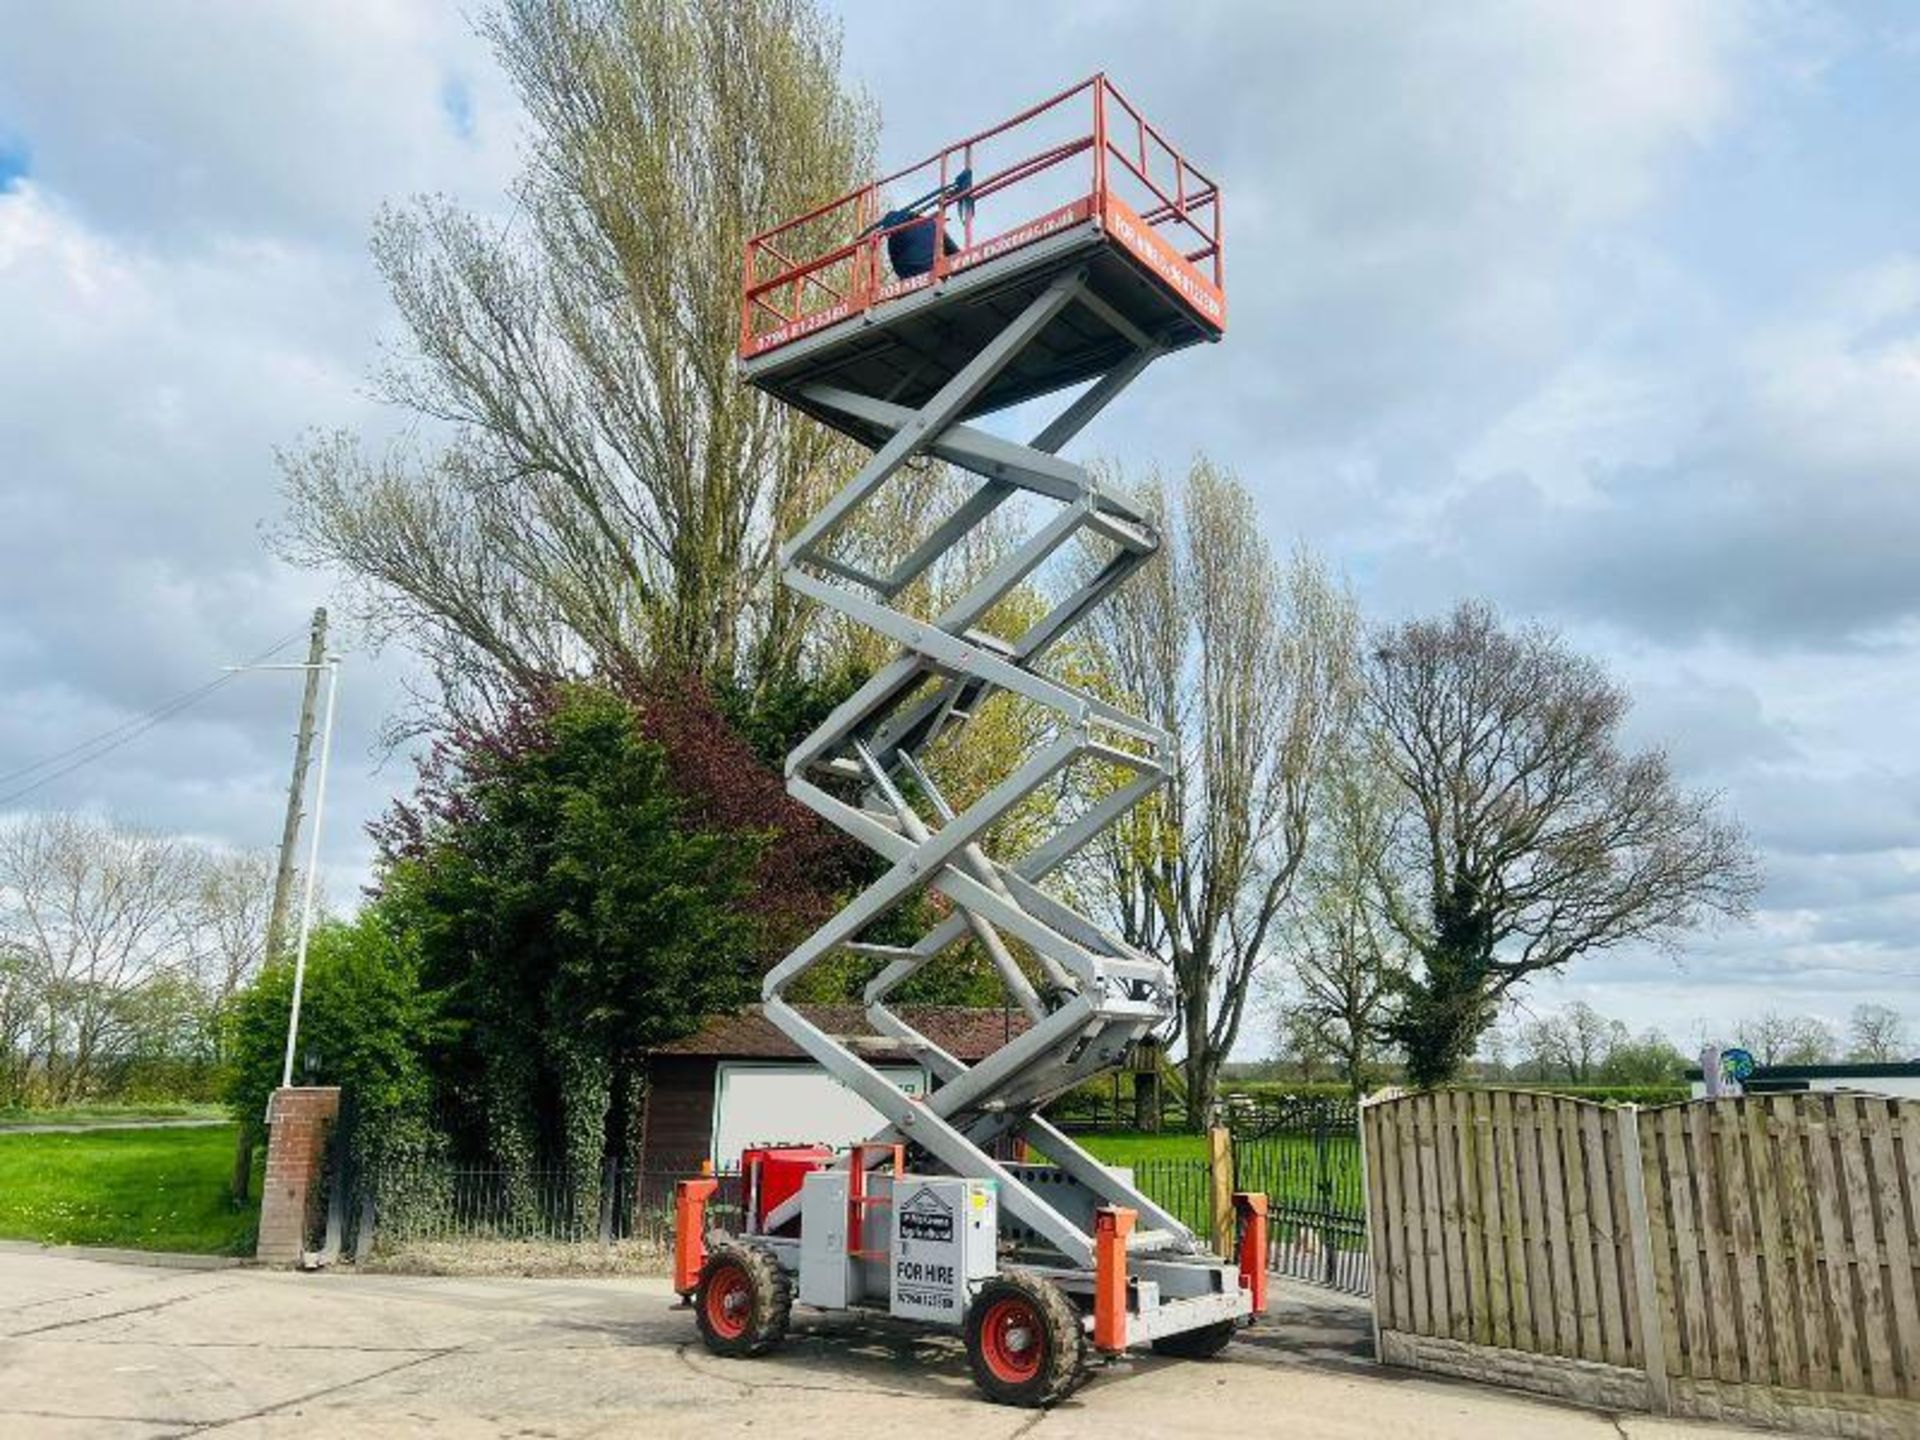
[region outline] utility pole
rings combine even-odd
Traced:
[[[326,654],[328,615],[324,606],[314,611],[293,765],[279,850],[264,955],[269,964],[283,953],[294,871],[294,857],[303,814],[302,806],[315,727],[319,685]]]

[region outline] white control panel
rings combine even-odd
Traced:
[[[997,1187],[993,1180],[903,1175],[894,1180],[890,1238],[890,1312],[898,1317],[960,1325],[974,1289],[997,1272]]]

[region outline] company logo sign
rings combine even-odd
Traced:
[[[899,1216],[899,1228],[902,1239],[945,1243],[953,1240],[955,1218],[952,1208],[923,1186],[902,1205]]]

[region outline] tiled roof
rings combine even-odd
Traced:
[[[1002,1047],[1008,1039],[1025,1031],[1030,1023],[1023,1011],[952,1006],[908,1006],[897,1007],[896,1012],[905,1022],[963,1062],[976,1062]],[[805,1059],[805,1052],[767,1020],[757,1005],[736,1014],[712,1017],[695,1035],[657,1047],[654,1053],[722,1059]],[[846,1037],[862,1057],[890,1061],[910,1058],[900,1045],[876,1034],[859,1005],[802,1005],[797,1007],[810,1021],[830,1035]]]

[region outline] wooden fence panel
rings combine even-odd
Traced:
[[[1669,1185],[1664,1172],[1665,1142],[1656,1116],[1646,1116],[1634,1127],[1640,1150],[1641,1194],[1628,1200],[1629,1206],[1639,1205],[1645,1208],[1648,1232],[1647,1253],[1635,1260],[1636,1266],[1643,1263],[1649,1266],[1661,1331],[1660,1346],[1670,1372],[1677,1374],[1683,1342],[1675,1291],[1678,1283],[1675,1241],[1668,1206],[1650,1201],[1649,1196],[1666,1194]]]
[[[1633,1309],[1632,1249],[1616,1146],[1611,1142],[1616,1127],[1608,1113],[1594,1108],[1577,1112],[1588,1169],[1588,1204],[1600,1314],[1602,1354],[1596,1357],[1623,1368],[1640,1362],[1626,1319]]]
[[[1901,1393],[1909,1398],[1920,1397],[1920,1312],[1920,1166],[1912,1150],[1917,1138],[1912,1123],[1902,1124],[1901,1107],[1880,1107],[1864,1101],[1870,1111],[1869,1136],[1881,1226],[1882,1252],[1886,1260],[1895,1331],[1894,1350],[1901,1362]]]
[[[1841,1171],[1845,1188],[1855,1284],[1860,1300],[1860,1325],[1870,1389],[1876,1396],[1897,1394],[1898,1385],[1889,1330],[1889,1309],[1882,1281],[1882,1271],[1874,1217],[1873,1181],[1859,1124],[1859,1100],[1843,1094],[1833,1101],[1835,1137],[1840,1151]]]
[[[1457,1180],[1457,1195],[1466,1278],[1467,1310],[1466,1331],[1459,1337],[1480,1344],[1492,1344],[1492,1309],[1486,1266],[1486,1228],[1478,1158],[1479,1135],[1470,1092],[1451,1095],[1454,1146]]]
[[[1523,1176],[1512,1095],[1504,1090],[1494,1093],[1492,1133],[1498,1148],[1498,1168],[1508,1289],[1512,1310],[1512,1348],[1536,1351],[1540,1346],[1528,1274],[1529,1254],[1526,1244],[1526,1214],[1521,1197]]]
[[[1812,1167],[1808,1158],[1808,1134],[1802,1108],[1790,1096],[1776,1096],[1767,1102],[1772,1159],[1782,1198],[1782,1221],[1790,1238],[1784,1248],[1790,1252],[1792,1308],[1799,1337],[1803,1386],[1816,1390],[1835,1388],[1834,1363],[1826,1314],[1825,1281],[1814,1215]]]
[[[1369,1220],[1369,1247],[1372,1270],[1375,1318],[1380,1325],[1398,1328],[1399,1291],[1395,1279],[1395,1261],[1398,1238],[1393,1227],[1399,1216],[1397,1167],[1390,1146],[1391,1131],[1383,1125],[1380,1107],[1362,1107],[1360,1117]]]
[[[1572,1291],[1578,1334],[1578,1356],[1595,1362],[1603,1359],[1601,1336],[1601,1306],[1593,1246],[1589,1177],[1592,1161],[1587,1154],[1579,1112],[1574,1106],[1556,1106],[1565,1185],[1568,1240],[1572,1269]]]
[[[1825,1282],[1820,1290],[1839,1382],[1834,1388],[1851,1393],[1865,1393],[1859,1332],[1855,1317],[1852,1262],[1841,1189],[1844,1182],[1835,1157],[1836,1140],[1830,1107],[1821,1096],[1818,1103],[1805,1104],[1802,1111],[1807,1127],[1807,1146],[1812,1176],[1812,1196],[1819,1238],[1818,1247]]]
[[[1920,1104],[1856,1094],[1796,1094],[1692,1102],[1639,1113],[1534,1092],[1409,1095],[1368,1106],[1365,1116],[1380,1325],[1386,1330],[1637,1369],[1656,1368],[1648,1393],[1683,1400],[1680,1382],[1709,1382],[1789,1394],[1844,1393],[1900,1407],[1920,1400]]]
[[[1664,1185],[1659,1194],[1668,1202],[1675,1257],[1674,1298],[1684,1322],[1684,1344],[1673,1352],[1675,1360],[1685,1362],[1672,1373],[1712,1375],[1705,1271],[1702,1263],[1685,1114],[1679,1106],[1658,1112],[1663,1159]]]
[[[1769,1105],[1758,1103],[1744,1106],[1742,1133],[1753,1184],[1752,1220],[1756,1258],[1766,1303],[1764,1322],[1769,1331],[1776,1384],[1791,1388],[1805,1388],[1805,1368],[1793,1310],[1794,1258],[1783,1221],[1778,1186],[1777,1140],[1772,1132],[1773,1119]]]
[[[1388,1276],[1378,1314],[1384,1328],[1628,1366],[1638,1362],[1637,1328],[1626,1316],[1634,1301],[1624,1198],[1620,1197],[1615,1126],[1608,1109],[1568,1098],[1521,1092],[1442,1092],[1391,1099],[1368,1107],[1369,1169],[1380,1205],[1378,1256]]]
[[[1693,1185],[1697,1240],[1702,1244],[1711,1375],[1721,1381],[1738,1384],[1743,1378],[1737,1322],[1737,1291],[1730,1251],[1732,1247],[1727,1205],[1725,1168],[1717,1151],[1714,1120],[1716,1105],[1687,1107],[1689,1157],[1687,1170]]]
[[[1444,1267],[1447,1281],[1446,1332],[1453,1338],[1465,1341],[1473,1339],[1470,1316],[1474,1288],[1467,1268],[1461,1188],[1455,1093],[1442,1091],[1432,1096],[1435,1133],[1435,1160],[1439,1183],[1439,1206],[1444,1248]]]
[[[1651,1231],[1663,1239],[1654,1256],[1663,1324],[1673,1339],[1668,1368],[1677,1376],[1812,1392],[1839,1392],[1920,1401],[1920,1189],[1912,1180],[1909,1132],[1920,1106],[1886,1098],[1848,1094],[1800,1094],[1696,1102],[1657,1111],[1642,1123]]]
[[[1485,1269],[1490,1333],[1486,1343],[1509,1349],[1515,1345],[1507,1261],[1508,1233],[1508,1221],[1503,1198],[1513,1178],[1510,1165],[1504,1167],[1498,1142],[1499,1132],[1491,1097],[1481,1092],[1468,1092],[1476,1139],[1478,1166],[1476,1196],[1481,1209],[1485,1247]]]
[[[1428,1270],[1425,1246],[1424,1215],[1416,1139],[1414,1106],[1417,1096],[1392,1104],[1390,1112],[1397,1125],[1397,1139],[1402,1177],[1403,1216],[1402,1225],[1406,1242],[1409,1285],[1408,1329],[1419,1334],[1434,1334],[1428,1300],[1427,1276]]]
[[[1709,1107],[1713,1120],[1714,1158],[1719,1170],[1730,1256],[1729,1270],[1736,1287],[1733,1334],[1742,1377],[1751,1383],[1772,1384],[1774,1376],[1765,1302],[1762,1292],[1761,1267],[1753,1224],[1752,1173],[1746,1163],[1745,1134],[1740,1107],[1717,1104]]]
[[[1426,1259],[1426,1280],[1429,1334],[1451,1335],[1448,1313],[1448,1280],[1441,1215],[1436,1135],[1436,1098],[1431,1092],[1415,1097],[1418,1108],[1413,1117],[1421,1199],[1422,1249]]]
[[[1539,1129],[1538,1097],[1528,1094],[1514,1096],[1514,1128],[1526,1247],[1525,1275],[1533,1321],[1536,1353],[1560,1353],[1552,1289],[1552,1273],[1547,1241],[1548,1232]]]

